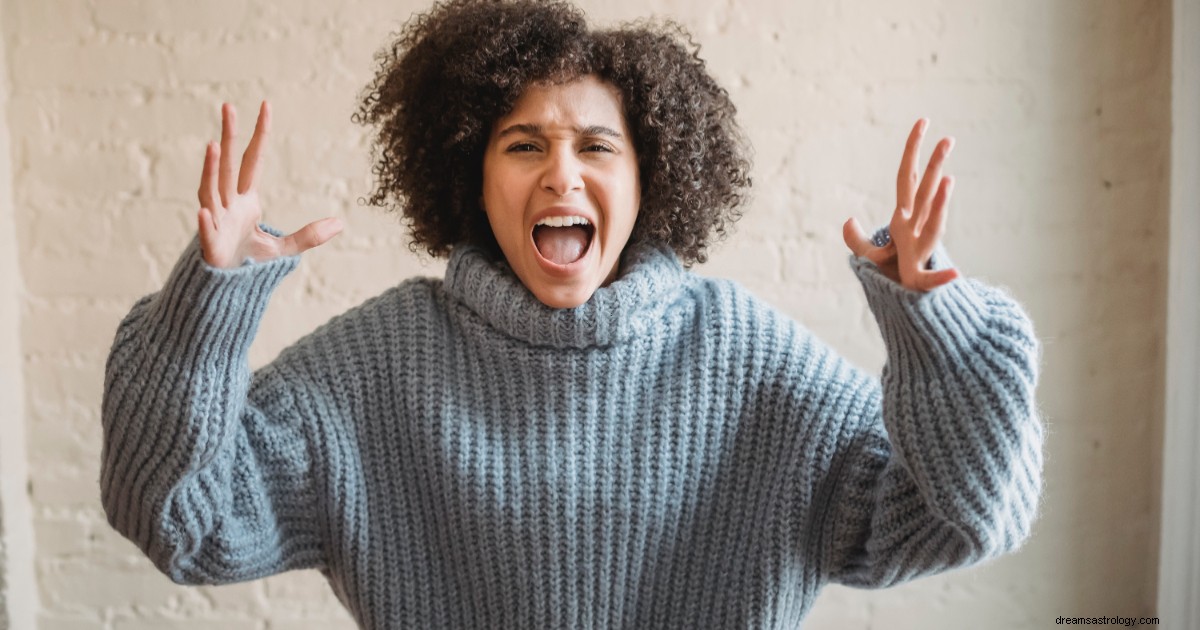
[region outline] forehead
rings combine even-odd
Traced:
[[[546,128],[564,127],[568,128],[590,125],[605,125],[626,132],[624,115],[619,92],[616,87],[591,75],[587,75],[567,83],[557,84],[536,84],[529,87],[516,102],[511,112],[501,118],[494,127],[493,134],[508,124],[534,123]]]

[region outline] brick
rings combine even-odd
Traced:
[[[188,40],[177,44],[168,71],[171,78],[183,83],[227,83],[253,81],[262,81],[272,85],[295,83],[310,80],[318,63],[317,51],[322,47],[311,38],[296,38],[286,39],[223,42]]]
[[[200,204],[198,196],[207,142],[219,140],[220,127],[218,122],[211,138],[204,136],[203,124],[196,125],[199,134],[191,137],[160,142],[153,147],[154,155],[152,161],[148,185],[151,198],[169,201],[179,207],[188,207],[198,211]]]
[[[80,478],[78,483],[91,484],[100,469],[100,451],[102,443],[99,420],[82,430],[71,430],[66,423],[58,422],[51,423],[34,421],[29,423],[30,430],[27,435],[28,453],[33,461],[44,463],[38,473],[48,469],[52,471],[58,468],[68,469]]]
[[[326,580],[317,571],[304,571],[274,576],[264,581],[270,605],[272,622],[303,621],[313,625],[316,620],[321,620],[320,627],[342,627],[339,625],[352,621],[349,615],[333,593]]]
[[[148,158],[138,147],[131,145],[108,147],[49,146],[29,144],[24,154],[25,161],[17,167],[17,173],[26,172],[28,176],[49,188],[64,191],[89,191],[93,196],[118,193],[137,194],[149,168]]]
[[[87,517],[91,520],[92,556],[111,562],[119,562],[135,565],[140,571],[148,563],[141,551],[130,541],[109,525],[101,508],[96,515]],[[149,570],[154,571],[151,566]]]
[[[35,541],[39,553],[60,558],[74,556],[80,556],[86,553],[90,547],[90,529],[87,522],[76,517],[62,518],[34,517],[34,529]]]
[[[114,630],[161,630],[166,627],[175,630],[210,630],[216,627],[226,630],[260,630],[261,622],[255,619],[237,619],[223,614],[218,616],[205,618],[183,618],[171,615],[151,615],[134,618],[117,617],[112,626]]]
[[[57,358],[42,358],[27,361],[25,365],[26,387],[26,402],[30,409],[39,409],[43,405],[52,405],[75,404],[87,409],[98,408],[103,387],[103,366],[104,356],[97,356],[90,362],[81,361],[77,357]]]
[[[197,211],[200,204],[194,199],[189,202],[159,199],[141,199],[124,202],[116,201],[104,205],[111,227],[110,243],[109,248],[128,248],[140,243],[151,243],[158,249],[173,253],[172,265],[197,233]]]
[[[1023,81],[978,81],[965,77],[961,79],[884,81],[872,85],[865,95],[866,110],[870,119],[903,130],[896,140],[894,154],[897,165],[909,130],[920,116],[931,117],[930,135],[923,148],[927,155],[936,140],[944,135],[959,135],[975,121],[984,119],[991,125],[1003,127],[1017,125],[1031,118],[1037,106],[1051,109],[1038,117],[1044,121],[1046,116],[1079,120],[1086,120],[1088,110],[1086,101],[1076,98],[1059,100],[1043,99],[1044,94],[1055,94]],[[930,95],[945,95],[931,102]],[[955,162],[960,154],[956,144]],[[1065,113],[1059,113],[1054,109],[1067,109]]]
[[[105,256],[93,256],[85,266],[75,259],[51,255],[32,255],[23,262],[26,289],[30,294],[44,298],[65,297],[138,297],[159,290],[170,269],[163,260],[153,257],[147,247],[114,248]]]
[[[203,132],[210,131],[201,123],[215,120],[219,131],[219,106],[203,96],[154,91],[126,90],[85,96],[49,90],[27,90],[16,94],[10,102],[10,115],[35,123],[23,125],[19,132],[21,137],[38,144],[69,142],[76,145],[85,145],[103,142],[115,144],[142,143],[178,139],[185,136],[197,137]],[[204,139],[198,145],[203,147]]]
[[[77,0],[42,0],[35,2],[16,2],[9,5],[5,17],[6,42],[11,46],[11,42],[82,40],[94,35],[94,28],[89,11]]]
[[[109,627],[103,618],[68,613],[42,610],[38,612],[37,623],[37,630],[108,630]]]
[[[60,301],[41,301],[27,304],[22,321],[23,334],[27,342],[23,344],[23,350],[28,353],[66,353],[83,352],[95,354],[106,354],[112,343],[112,337],[120,321],[129,309],[113,305],[99,306],[89,304],[65,305]]]
[[[281,172],[286,178],[282,183],[313,189],[325,185],[333,185],[369,172],[370,166],[369,152],[361,146],[356,137],[348,133],[338,136],[292,133],[275,143]]]
[[[93,506],[100,504],[99,487],[97,481],[99,474],[99,465],[92,468],[97,472],[88,476],[61,476],[48,474],[48,467],[44,467],[36,474],[32,472],[30,481],[32,499],[35,503],[49,506],[60,507]]]
[[[187,33],[218,32],[237,27],[245,22],[248,4],[241,0],[212,0],[202,3],[191,2],[187,0],[105,0],[96,5],[94,11],[96,25],[103,29],[125,34],[152,35],[157,36]]]
[[[340,617],[309,617],[301,619],[290,619],[272,618],[270,625],[270,630],[310,630],[316,626],[324,630],[357,630],[358,626],[348,613],[343,612]]]
[[[269,603],[265,595],[264,580],[251,582],[218,586],[198,586],[187,589],[174,611],[182,615],[192,617],[232,616],[239,617],[261,617],[269,613]]]
[[[17,202],[26,212],[18,216],[17,223],[18,244],[22,257],[54,255],[67,256],[98,254],[103,251],[107,243],[108,221],[106,214],[93,207],[84,210],[84,202],[67,194],[58,188],[50,188],[36,181],[27,181],[23,186]],[[89,234],[90,238],[81,243],[65,236],[64,225],[68,225],[81,234]]]
[[[48,610],[86,607],[99,610],[128,608],[134,606],[150,609],[169,609],[187,587],[175,584],[154,569],[148,560],[127,568],[118,568],[94,561],[78,561],[45,563],[39,573],[40,599]]]
[[[110,89],[125,86],[149,86],[162,85],[169,66],[167,55],[161,47],[153,44],[118,41],[101,43],[78,44],[64,43],[30,43],[20,44],[10,49],[13,85],[18,88],[64,88],[74,90]]]

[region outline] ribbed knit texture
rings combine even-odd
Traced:
[[[189,584],[236,583],[294,569],[319,568],[361,627],[373,629],[796,628],[826,582],[879,588],[996,556],[1022,544],[1036,516],[1041,486],[1043,431],[1034,405],[1039,349],[1028,317],[1004,292],[964,278],[922,295],[893,284],[865,259],[851,259],[888,348],[882,381],[854,368],[798,324],[734,283],[687,272],[668,248],[646,244],[626,250],[619,278],[576,309],[551,309],[538,302],[506,266],[473,247],[455,248],[443,279],[410,279],[328,322],[252,375],[246,356],[269,296],[298,259],[294,257],[222,271],[205,265],[193,240],[161,292],[140,300],[121,324],[108,362],[103,405],[102,501],[110,522],[173,581]]]

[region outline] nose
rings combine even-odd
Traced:
[[[571,192],[583,188],[582,165],[572,149],[567,148],[552,151],[547,157],[541,183],[542,188],[559,196],[565,196]]]

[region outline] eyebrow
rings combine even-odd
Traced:
[[[506,127],[497,134],[497,139],[510,135],[518,133],[537,136],[543,135],[543,126],[533,123],[519,123]],[[581,128],[577,126],[570,128],[579,135],[590,136],[607,136],[619,139],[623,138],[621,133],[609,127],[601,125],[591,125]]]

